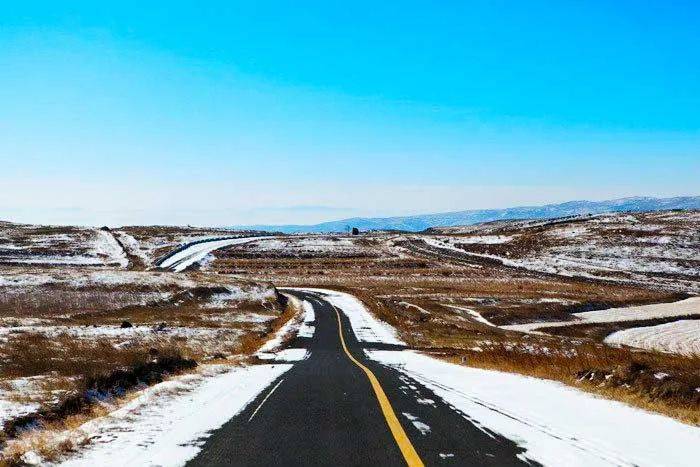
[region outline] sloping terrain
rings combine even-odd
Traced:
[[[351,218],[311,225],[258,225],[239,228],[244,228],[265,231],[291,233],[342,233],[347,231],[348,227],[356,227],[363,231],[378,230],[398,230],[416,232],[435,227],[469,225],[500,220],[523,219],[547,219],[592,214],[626,212],[644,212],[676,209],[681,210],[700,209],[700,197],[689,197],[663,198],[637,197],[595,202],[589,201],[577,201],[541,206],[531,206],[502,209],[485,209],[410,216],[379,218]]]

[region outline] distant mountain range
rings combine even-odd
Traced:
[[[700,209],[700,196],[693,197],[656,198],[648,197],[634,197],[603,201],[576,201],[540,206],[530,206],[501,209],[485,209],[410,216],[378,218],[352,218],[309,225],[267,225],[237,226],[232,228],[291,233],[321,233],[344,232],[355,226],[362,231],[377,230],[397,230],[417,232],[432,227],[443,227],[474,224],[498,220],[525,219],[543,219],[586,214],[597,214],[611,212],[638,212],[677,209]]]

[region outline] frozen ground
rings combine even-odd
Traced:
[[[131,343],[168,338],[187,340],[188,344],[197,344],[216,341],[229,344],[237,341],[243,331],[236,329],[223,328],[167,327],[162,329],[152,326],[135,326],[128,328],[122,328],[116,325],[92,325],[88,326],[20,326],[0,327],[0,343],[10,335],[23,335],[38,334],[53,338],[64,336],[75,339],[106,340],[114,341],[117,346],[129,345]]]
[[[11,386],[11,390],[0,390],[0,426],[6,421],[15,417],[31,413],[38,409],[40,405],[28,399],[29,393],[28,382],[28,378],[22,378],[4,382],[6,386]],[[16,400],[12,397],[16,395],[16,391],[20,391],[23,396],[23,400]]]
[[[652,326],[639,327],[618,331],[606,337],[605,342],[610,344],[623,345],[647,349],[691,355],[700,355],[700,320],[680,320],[674,322]]]
[[[617,402],[602,399],[555,382],[499,372],[472,368],[452,364],[410,351],[366,351],[372,359],[395,368],[423,384],[486,432],[495,432],[513,440],[526,450],[524,457],[545,465],[590,466],[622,465],[633,466],[688,466],[696,464],[700,443],[700,428],[689,426],[665,417],[645,412]]]

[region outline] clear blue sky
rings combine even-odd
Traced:
[[[700,6],[695,2],[594,1],[316,2],[214,2],[26,2],[8,2],[0,16],[0,218],[22,221],[101,224],[156,223],[233,224],[267,222],[312,222],[354,215],[388,215],[641,195],[700,195]]]

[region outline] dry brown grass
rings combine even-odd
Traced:
[[[128,366],[150,354],[162,353],[171,349],[177,349],[182,353],[187,354],[187,349],[178,345],[174,342],[149,342],[143,345],[137,345],[116,349],[109,340],[100,340],[75,339],[67,336],[48,337],[40,334],[23,334],[12,337],[2,349],[3,364],[0,368],[0,376],[4,378],[28,377],[46,374],[54,374],[62,376],[69,376],[98,374],[113,368]]]
[[[50,339],[32,334],[28,339],[22,339],[12,343],[8,350],[12,365],[3,368],[2,376],[24,376],[40,374],[50,371],[56,374],[79,375],[67,389],[74,393],[97,387],[103,392],[116,384],[124,386],[123,377],[110,376],[109,369],[126,370],[144,365],[155,355],[179,355],[188,351],[188,347],[138,348],[119,350],[106,343],[65,339]],[[21,434],[10,442],[0,456],[0,465],[21,465],[21,456],[28,451],[34,451],[47,461],[57,461],[65,453],[78,447],[67,433],[94,418],[105,415],[109,409],[107,405],[87,404],[75,413],[67,413],[57,418],[44,421],[41,430],[32,430]],[[211,362],[236,364],[259,349],[261,345],[289,321],[300,314],[301,310],[294,301],[290,300],[286,304],[283,312],[267,324],[264,331],[247,334],[228,350],[240,357],[233,362],[222,355],[209,360]],[[133,392],[127,392],[113,402],[118,405],[132,396]]]
[[[63,455],[89,442],[88,438],[82,438],[76,443],[67,432],[78,429],[83,424],[95,418],[107,415],[110,409],[107,405],[94,405],[79,414],[72,415],[59,422],[53,422],[45,425],[43,429],[25,432],[8,444],[0,453],[0,467],[12,467],[26,465],[21,458],[24,454],[31,451],[39,454],[45,462],[59,462]]]

